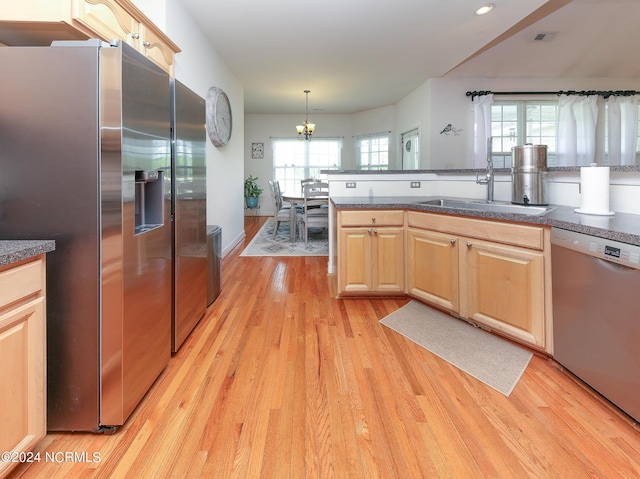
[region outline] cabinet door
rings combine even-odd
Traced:
[[[138,39],[140,34],[139,29],[139,24],[126,10],[113,0],[74,0],[74,19],[81,24],[94,32],[104,40],[108,41],[112,39],[121,39],[135,48],[139,49]]]
[[[159,36],[154,33],[152,29],[140,23],[140,41],[139,50],[146,56],[166,71],[172,74],[174,59],[174,52]]]
[[[461,257],[461,286],[465,291],[460,293],[466,300],[461,303],[461,312],[463,316],[520,340],[539,347],[545,347],[544,323],[545,314],[544,301],[544,257],[542,252],[468,239],[462,246]]]
[[[407,249],[408,293],[413,296],[455,312],[459,310],[458,242],[455,236],[431,231],[408,228]]]
[[[341,228],[338,237],[338,290],[341,292],[369,292],[373,290],[372,279],[371,244],[372,244],[371,229],[367,228]]]
[[[374,228],[372,232],[373,246],[372,250],[373,276],[373,289],[378,292],[386,292],[393,293],[404,292],[404,228]]]
[[[44,297],[40,297],[24,305],[0,314],[0,365],[0,383],[3,389],[0,399],[0,422],[2,429],[0,436],[0,450],[6,452],[18,452],[30,450],[46,433],[46,394]],[[0,462],[0,476],[15,464],[8,462]]]

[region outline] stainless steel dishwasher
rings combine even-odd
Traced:
[[[558,362],[618,407],[636,420],[640,419],[640,247],[559,229],[553,227],[551,235],[554,357]]]

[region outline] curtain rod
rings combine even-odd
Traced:
[[[606,99],[610,96],[630,96],[640,94],[639,92],[632,90],[602,91],[588,90],[590,91],[578,91],[571,90],[567,91],[541,91],[535,92],[531,91],[525,92],[503,92],[481,91],[467,91],[465,96],[471,96],[472,101],[477,96],[482,96],[490,94],[497,95],[573,95],[579,95],[583,96],[594,95],[602,96]]]
[[[352,136],[353,138],[362,139],[379,136],[391,134],[391,131],[387,130],[389,131],[386,131],[371,133],[360,135],[354,135]]]

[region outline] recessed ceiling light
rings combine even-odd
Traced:
[[[483,15],[488,13],[493,10],[493,8],[496,6],[493,4],[486,4],[477,9],[475,12],[476,15]]]

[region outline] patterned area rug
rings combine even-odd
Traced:
[[[328,256],[328,241],[325,233],[320,229],[310,229],[308,241],[306,245],[303,239],[297,238],[295,242],[290,242],[290,228],[289,223],[281,223],[278,229],[275,239],[272,238],[273,232],[274,222],[273,218],[269,218],[240,256]]]

